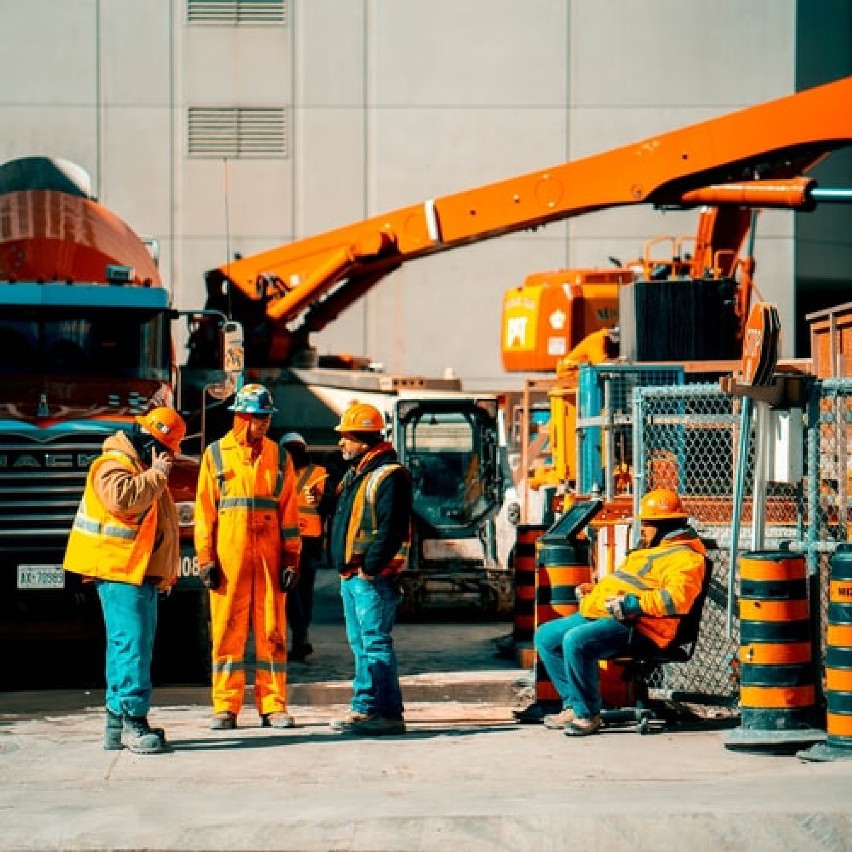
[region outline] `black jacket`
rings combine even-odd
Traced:
[[[375,540],[364,555],[362,570],[372,576],[378,576],[398,552],[401,546],[409,537],[412,505],[412,487],[410,475],[406,468],[400,467],[383,479],[378,488],[375,502],[378,533]],[[390,444],[382,443],[365,454],[347,471],[338,487],[334,510],[331,520],[328,545],[330,564],[343,574],[351,573],[357,565],[345,564],[346,538],[355,497],[359,487],[367,475],[378,468],[391,463],[398,464],[398,456]]]

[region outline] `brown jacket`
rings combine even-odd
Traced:
[[[104,441],[103,455],[93,462],[80,510],[70,537],[65,562],[66,569],[91,577],[130,582],[152,581],[164,589],[173,586],[179,567],[179,533],[176,507],[167,487],[167,477],[155,468],[142,469],[136,450],[124,432],[118,432]],[[94,503],[86,498],[90,491],[108,514],[119,520],[155,513],[155,523],[150,553],[128,552],[123,559],[118,546],[104,547],[104,538],[80,530],[78,521],[86,506]]]

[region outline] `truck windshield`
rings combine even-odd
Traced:
[[[170,328],[167,316],[161,311],[122,311],[98,308],[75,309],[15,305],[4,307],[0,316],[0,373],[38,372],[59,375],[89,375],[127,377],[167,381],[170,377]]]

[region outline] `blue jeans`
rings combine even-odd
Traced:
[[[586,718],[599,713],[602,707],[599,661],[613,658],[623,654],[631,638],[631,626],[610,617],[592,620],[578,613],[552,620],[539,626],[534,634],[534,644],[540,660],[563,701],[563,708],[572,708],[576,716]],[[653,646],[650,639],[638,634],[630,647]]]
[[[379,715],[391,719],[402,719],[403,707],[397,664],[391,633],[400,596],[387,579],[380,577],[371,582],[355,576],[341,581],[341,590],[347,637],[353,652],[355,668],[353,683],[353,694],[350,705],[354,712]]]
[[[146,716],[150,709],[152,689],[151,676],[151,664],[157,621],[158,594],[155,586],[147,584],[141,586],[96,579],[96,587],[100,599],[106,630],[106,706],[113,714],[140,717]]]

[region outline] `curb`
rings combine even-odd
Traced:
[[[400,682],[405,702],[437,703],[444,702],[503,704],[514,707],[527,693],[530,684],[523,672],[498,670],[494,671],[436,673],[401,677]],[[321,706],[347,704],[351,696],[351,680],[308,683],[289,683],[287,688],[288,702],[297,705]]]

